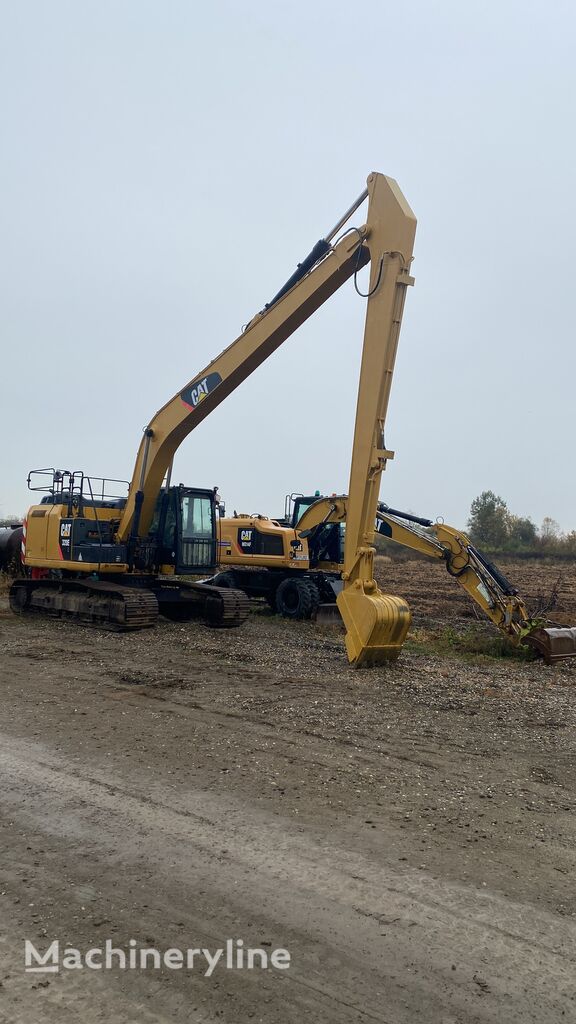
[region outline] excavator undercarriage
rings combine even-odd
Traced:
[[[139,577],[136,585],[130,586],[122,585],[109,580],[49,579],[18,579],[13,582],[10,592],[10,607],[17,614],[43,614],[115,632],[134,631],[154,627],[160,614],[173,621],[183,621],[199,617],[208,626],[215,628],[233,628],[245,621],[249,611],[249,599],[241,590],[223,590],[215,586],[178,580]]]

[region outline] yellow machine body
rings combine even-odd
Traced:
[[[70,516],[68,504],[42,504],[29,508],[26,520],[26,541],[23,562],[26,566],[49,570],[90,573],[99,572],[121,574],[129,571],[126,562],[118,561],[109,562],[94,560],[93,562],[72,557],[72,538],[76,513],[74,509]],[[114,528],[118,527],[119,519],[118,511],[111,509],[99,509],[97,521],[94,509],[86,508],[82,517],[92,521],[86,532],[87,539],[97,546],[103,523],[110,524]]]
[[[220,518],[218,526],[219,552],[219,561],[222,566],[257,566],[263,568],[293,570],[297,572],[307,571],[310,567],[308,545],[305,539],[299,538],[296,530],[285,526],[278,521],[260,515],[252,516],[240,514],[230,518]]]

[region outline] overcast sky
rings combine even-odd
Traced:
[[[12,0],[0,3],[1,460],[0,515],[23,512],[30,502],[25,480],[29,467],[54,466],[129,479],[143,428],[154,412],[232,341],[360,192],[371,169],[395,176],[418,218],[414,270],[417,285],[408,294],[385,434],[397,457],[384,475],[381,497],[390,504],[463,526],[473,498],[486,488],[498,492],[516,514],[555,518],[564,530],[576,529],[574,451],[575,326],[575,5],[567,2],[414,0],[409,4],[328,0],[196,3],[191,0]],[[191,485],[218,486],[230,509],[279,515],[286,491],[347,490],[365,303],[349,283],[184,442],[177,457],[174,478]]]

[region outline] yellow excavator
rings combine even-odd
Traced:
[[[316,245],[272,300],[249,323],[239,337],[158,412],[145,430],[127,492],[115,481],[91,477],[79,471],[42,470],[28,474],[29,488],[44,491],[44,498],[26,514],[22,560],[29,575],[12,583],[10,605],[16,613],[42,612],[75,619],[119,631],[153,626],[159,612],[175,619],[201,614],[211,625],[238,625],[246,615],[247,598],[242,591],[181,578],[208,574],[220,561],[217,551],[216,491],[170,485],[173,456],[182,441],[345,282],[352,277],[359,295],[358,273],[370,264],[364,338],[346,520],[347,526],[342,589],[336,600],[346,627],[346,649],[354,665],[375,663],[398,656],[410,625],[410,610],[403,599],[381,593],[374,579],[372,539],[382,471],[393,454],[384,444],[384,428],[406,291],[414,283],[410,273],[416,220],[395,180],[373,172],[360,196]],[[365,223],[358,227],[344,227],[366,199],[369,204]]]
[[[220,559],[224,569],[211,582],[217,586],[241,588],[249,597],[265,597],[272,608],[284,617],[298,619],[315,618],[326,623],[338,617],[338,595],[341,591],[348,503],[346,495],[319,496],[287,495],[284,517],[274,520],[261,515],[221,517],[218,524]],[[576,656],[576,628],[555,627],[532,618],[517,589],[491,560],[474,546],[465,533],[450,526],[400,511],[378,502],[375,517],[374,531],[402,546],[443,562],[447,570],[498,628],[515,644],[528,644],[549,663]]]

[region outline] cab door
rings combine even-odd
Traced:
[[[216,499],[213,491],[196,489],[181,486],[173,489],[176,493],[177,542],[176,549],[176,573],[181,575],[192,574],[203,574],[217,568],[216,517]]]

